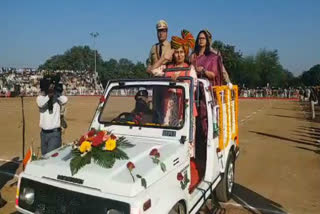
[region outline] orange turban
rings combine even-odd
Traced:
[[[172,37],[171,42],[171,46],[173,49],[177,49],[181,47],[184,49],[186,56],[189,54],[189,48],[194,49],[195,45],[195,40],[193,36],[190,32],[186,30],[182,30],[181,34],[182,36],[182,38],[175,36]]]

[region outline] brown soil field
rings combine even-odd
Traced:
[[[239,107],[239,127],[240,155],[236,163],[236,182],[233,196],[230,202],[222,204],[216,204],[212,208],[210,202],[202,209],[201,213],[240,213],[299,213],[320,213],[320,115],[320,109],[317,107],[317,120],[311,122],[308,103],[300,103],[296,101],[280,100],[240,100]],[[14,208],[16,179],[12,174],[18,174],[21,169],[16,162],[22,157],[22,127],[21,98],[0,98],[0,133],[1,139],[0,146],[0,189],[2,196],[8,203],[0,209],[0,213],[16,213]],[[66,116],[68,127],[63,135],[63,142],[66,143],[74,140],[87,130],[100,97],[69,97]],[[34,98],[24,98],[25,128],[25,136],[26,148],[32,144],[37,151],[40,145],[39,113]]]

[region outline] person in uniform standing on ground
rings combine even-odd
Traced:
[[[315,87],[312,87],[310,91],[310,102],[311,106],[312,118],[314,120],[316,115],[315,114],[315,105],[318,104],[318,100],[317,96],[316,89]]]
[[[157,67],[161,66],[161,64],[159,65],[155,64],[162,58],[160,57],[164,57],[166,52],[171,51],[171,45],[169,41],[167,40],[168,34],[168,25],[166,21],[162,20],[160,20],[156,25],[158,41],[158,43],[154,44],[151,49],[147,63],[147,72],[151,74],[151,70]],[[167,63],[171,59],[168,59],[163,61],[162,62],[163,65]],[[172,57],[172,52],[168,55]]]
[[[40,125],[41,131],[40,135],[41,141],[41,150],[42,156],[49,152],[61,146],[61,116],[60,118],[61,111],[61,107],[65,105],[68,101],[67,97],[56,92],[54,86],[49,79],[43,78],[40,83],[41,93],[37,98],[36,101],[39,108],[40,114]]]

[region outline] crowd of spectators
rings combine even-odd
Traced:
[[[21,96],[37,96],[40,92],[40,81],[43,77],[43,75],[48,72],[44,70],[28,69],[0,68],[0,97]],[[79,95],[99,95],[103,93],[103,88],[94,72],[90,71],[80,71],[58,70],[53,72],[56,74],[59,72],[63,86],[63,93],[68,96]],[[240,88],[239,93],[239,97],[249,97],[258,98],[263,97],[286,98],[298,98],[302,95],[305,97],[309,97],[310,91],[308,88],[276,88],[265,87],[261,88],[252,89],[246,88]]]
[[[247,88],[240,88],[240,92],[239,96],[247,98],[247,97],[258,98],[268,97],[273,98],[289,98],[287,99],[294,98],[298,98],[299,96],[299,89],[295,88],[274,88],[264,87],[262,88],[249,89]]]
[[[44,74],[49,73],[44,70],[27,69],[19,70],[11,68],[0,68],[0,96],[4,96],[8,97],[13,96],[37,96],[40,92],[40,81],[43,77]],[[102,94],[103,90],[102,84],[99,82],[97,77],[94,72],[88,71],[76,71],[62,70],[53,71],[55,74],[59,73],[62,81],[64,91],[63,93],[68,96],[77,95],[98,95]]]
[[[299,92],[299,97],[300,101],[310,101],[310,100],[312,96],[316,97],[316,100],[320,100],[320,86],[314,86],[316,87],[311,87],[301,88]],[[319,104],[320,106],[320,103]]]

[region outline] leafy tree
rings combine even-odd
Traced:
[[[236,83],[239,81],[240,77],[239,72],[238,72],[241,61],[242,55],[242,53],[238,51],[236,51],[235,46],[229,45],[224,43],[220,41],[214,41],[212,45],[212,48],[218,51],[221,55],[223,59],[223,63],[230,76],[232,80]]]
[[[73,71],[82,70],[94,70],[94,50],[92,50],[87,46],[75,46],[70,49],[66,51],[63,55],[56,55],[47,60],[44,64],[39,66],[39,70],[75,70]],[[97,71],[100,79],[104,86],[109,79],[131,78],[144,78],[148,77],[144,63],[139,62],[135,64],[131,61],[127,59],[123,58],[118,61],[114,59],[111,59],[107,61],[103,61],[101,56],[97,51],[96,55],[97,65]]]
[[[271,86],[278,86],[278,79],[280,76],[281,70],[282,68],[279,62],[279,58],[278,55],[277,50],[272,51],[268,51],[264,49],[258,52],[255,58],[256,63],[257,67],[257,70],[260,74],[261,81],[260,84],[262,86],[267,86],[268,82]]]
[[[75,46],[70,49],[66,51],[63,55],[56,55],[47,60],[44,64],[39,66],[39,69],[54,70],[76,70],[74,71],[81,70],[94,70],[94,50],[92,50],[87,46]],[[101,66],[103,63],[103,61],[100,54],[98,52],[96,57],[97,63],[97,72],[101,72]]]
[[[304,71],[300,77],[302,82],[305,86],[315,86],[320,85],[320,64],[316,64],[318,65],[315,65],[307,71]]]
[[[248,56],[246,57],[241,59],[241,63],[237,72],[239,77],[238,80],[238,84],[241,86],[249,87],[250,88],[257,87],[261,80],[259,73],[257,71],[257,67],[255,62],[255,58],[252,56]]]
[[[282,67],[279,61],[278,50],[270,50],[262,49],[258,51],[256,55],[243,57],[241,52],[236,50],[236,47],[231,45],[225,44],[220,41],[215,41],[212,46],[216,50],[222,55],[224,65],[230,76],[232,82],[241,86],[245,85],[247,87],[261,87],[266,86],[268,82],[270,86],[279,87],[283,87],[298,86],[302,84],[307,86],[320,84],[320,64],[313,66],[310,70],[306,71],[299,77],[294,77],[292,73]],[[39,69],[54,70],[94,70],[94,51],[88,46],[74,46],[61,55],[56,55],[46,60],[44,64],[39,67]],[[114,79],[127,78],[131,79],[136,78],[146,78],[149,76],[146,72],[146,67],[144,63],[140,62],[134,63],[128,59],[123,58],[119,60],[111,59],[104,61],[99,53],[97,51],[97,71],[101,82],[105,85],[109,79]]]

